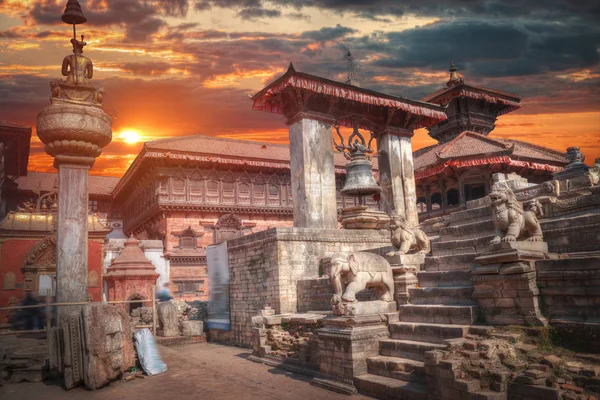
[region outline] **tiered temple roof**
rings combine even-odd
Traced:
[[[480,165],[495,164],[504,164],[538,170],[554,172],[559,170],[568,162],[561,152],[524,142],[510,139],[491,138],[481,134],[467,131],[461,134],[450,142],[426,147],[415,152],[415,178],[420,179],[439,174],[449,167],[460,168],[466,168]]]

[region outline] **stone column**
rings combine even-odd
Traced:
[[[377,144],[379,152],[378,161],[379,165],[381,193],[381,201],[384,211],[389,214],[395,212],[405,218],[411,227],[418,226],[418,213],[416,205],[416,192],[411,141],[412,131],[404,130],[393,130],[387,129],[377,134]]]
[[[331,129],[334,121],[324,116],[319,116],[307,113],[299,113],[288,120],[290,143],[290,161],[292,189],[294,193],[294,227],[306,228],[337,229],[337,209],[334,162]]]
[[[86,302],[88,298],[88,228],[87,224],[88,208],[88,177],[89,165],[66,164],[58,164],[58,200],[57,223],[57,239],[56,243],[57,251],[57,268],[56,275],[57,285],[56,298],[57,302]],[[81,307],[76,306],[72,307],[59,307],[59,314],[61,315],[79,311]]]

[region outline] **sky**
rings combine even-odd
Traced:
[[[522,109],[499,118],[490,136],[523,140],[563,151],[569,146],[580,145],[589,165],[600,156],[600,3],[594,0],[434,0],[79,0],[89,22],[78,26],[78,34],[85,34],[85,55],[94,61],[93,85],[105,87],[104,111],[114,116],[112,140],[92,169],[91,174],[121,176],[142,148],[142,141],[183,135],[198,134],[287,144],[287,129],[282,116],[253,111],[248,97],[285,72],[291,60],[297,70],[340,81],[347,80],[345,53],[351,49],[356,65],[355,75],[362,87],[416,100],[446,85],[449,64],[453,60],[467,83],[515,93],[522,97]],[[72,27],[60,21],[67,0],[0,0],[0,119],[34,127],[37,113],[49,103],[49,81],[60,77],[62,58],[71,53]],[[52,161],[34,132],[29,170],[52,171]],[[435,143],[422,128],[413,136],[413,150]]]

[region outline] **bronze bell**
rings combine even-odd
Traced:
[[[373,176],[371,162],[364,157],[353,157],[352,161],[346,165],[346,178],[344,186],[340,193],[345,195],[358,196],[373,195],[381,192],[381,188],[377,184]]]
[[[79,24],[86,23],[87,19],[83,14],[80,4],[77,0],[68,0],[64,13],[61,18],[65,23],[74,25]]]

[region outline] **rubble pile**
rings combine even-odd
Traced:
[[[19,338],[15,336],[5,336],[0,341],[0,386],[4,383],[17,383],[22,381],[33,382],[40,382],[44,379],[48,369],[47,366],[48,352],[45,339],[33,339]]]

